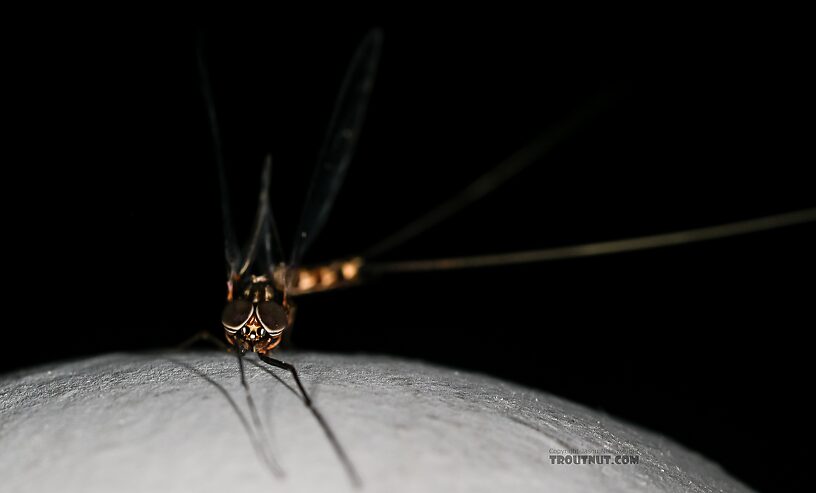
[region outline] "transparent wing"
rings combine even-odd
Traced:
[[[561,142],[567,139],[589,120],[601,112],[612,101],[604,94],[599,94],[558,125],[540,134],[525,146],[485,173],[456,194],[417,219],[411,222],[396,232],[372,246],[363,252],[362,256],[366,258],[376,257],[420,235],[453,216],[471,204],[483,198],[538,161]]]
[[[221,199],[222,221],[225,246],[225,256],[229,271],[228,280],[232,279],[237,275],[241,261],[241,256],[236,237],[232,224],[230,203],[223,155],[214,102],[207,69],[204,57],[203,36],[199,36],[197,58],[201,89],[206,105],[214,152],[217,164]]]
[[[343,82],[307,194],[299,226],[296,231],[291,258],[291,265],[297,265],[324,225],[344,178],[360,133],[373,84],[382,44],[382,31],[372,29],[357,48]]]
[[[237,274],[242,277],[256,261],[259,250],[263,245],[264,254],[260,268],[264,273],[271,274],[276,263],[282,262],[284,258],[276,226],[269,201],[269,192],[272,170],[272,157],[267,155],[261,177],[261,185],[255,219],[251,237],[244,250],[243,261]]]

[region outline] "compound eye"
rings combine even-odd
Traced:
[[[235,333],[249,321],[253,311],[252,303],[246,300],[235,300],[226,305],[222,313],[222,323],[225,329],[231,333]]]
[[[279,304],[273,301],[259,303],[257,307],[258,318],[263,326],[272,336],[276,336],[286,328],[288,321],[288,314]]]

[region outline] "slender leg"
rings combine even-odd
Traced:
[[[270,365],[290,372],[294,380],[302,395],[303,402],[313,415],[320,425],[344,467],[350,479],[353,486],[358,489],[362,487],[362,482],[360,477],[345,451],[340,444],[334,433],[322,415],[314,405],[309,395],[302,384],[295,367],[291,364],[259,353],[260,359]]]
[[[238,359],[240,379],[244,391],[252,422],[256,431],[252,430],[251,426],[224,388],[208,377],[204,376],[207,381],[217,386],[230,402],[233,407],[238,413],[241,420],[250,435],[250,439],[260,458],[267,466],[272,474],[281,478],[285,476],[283,469],[268,450],[262,437],[267,435],[256,406],[250,392],[248,381],[246,380],[243,360],[244,352],[237,343],[233,349],[221,339],[206,331],[201,331],[178,346],[179,350],[189,349],[192,345],[198,342],[205,342],[227,352],[234,351]],[[204,375],[196,370],[198,375]],[[185,364],[189,368],[193,368]]]
[[[223,385],[222,385],[202,371],[185,362],[168,357],[167,360],[185,368],[205,381],[217,389],[227,401],[236,414],[247,435],[250,442],[258,457],[261,462],[266,464],[270,471],[273,475],[279,477],[283,475],[279,465],[273,461],[270,461],[269,455],[266,451],[265,444],[252,424],[247,418],[237,403]]]
[[[251,394],[249,385],[245,375],[244,364],[243,360],[244,354],[244,350],[240,347],[239,342],[236,337],[234,349],[238,361],[241,385],[244,389],[247,405],[250,412],[250,416],[256,429],[261,436],[268,436],[258,411]],[[267,449],[263,446],[264,458],[274,474],[280,477],[284,477],[285,475],[282,468]],[[263,440],[261,443],[265,443]]]
[[[259,354],[260,359],[269,364],[278,368],[288,371],[292,374],[293,378],[301,393],[305,404],[311,408],[312,406],[312,402],[307,392],[302,384],[295,367],[289,363],[265,355]]]

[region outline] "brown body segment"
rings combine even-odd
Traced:
[[[301,267],[291,268],[283,265],[276,269],[274,275],[276,288],[281,290],[288,296],[296,296],[325,291],[351,286],[359,281],[360,271],[364,264],[363,259],[359,257],[348,259],[311,267]]]

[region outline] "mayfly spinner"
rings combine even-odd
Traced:
[[[438,270],[503,265],[607,254],[669,246],[726,237],[804,223],[816,220],[816,208],[721,225],[629,239],[494,255],[396,262],[370,262],[372,258],[416,236],[484,196],[539,159],[580,125],[599,105],[594,103],[577,112],[555,130],[541,135],[439,206],[358,256],[314,266],[302,266],[303,256],[323,228],[349,165],[362,127],[381,51],[383,33],[374,29],[363,40],[354,54],[344,80],[310,184],[290,255],[285,258],[269,202],[271,158],[267,157],[260,180],[260,193],[251,237],[245,248],[239,249],[232,225],[225,170],[213,100],[201,51],[199,63],[220,180],[226,260],[228,268],[226,305],[222,317],[224,336],[240,362],[245,352],[256,352],[262,361],[291,373],[305,403],[317,417],[354,483],[359,481],[356,472],[331,431],[314,407],[293,366],[272,356],[293,324],[296,312],[293,299],[302,295],[353,285],[370,276],[391,272]],[[242,383],[247,388],[241,363]]]

